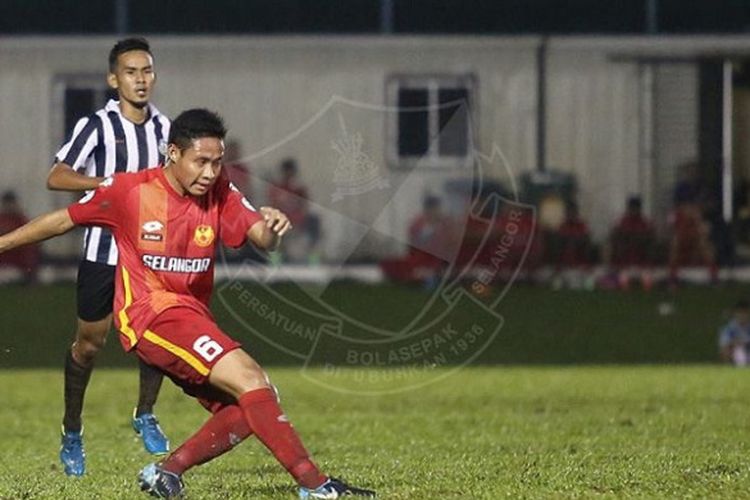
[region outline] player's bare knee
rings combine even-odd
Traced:
[[[243,394],[250,391],[270,387],[270,384],[266,375],[262,368],[248,354],[238,349],[229,353],[219,360],[212,370],[209,376],[209,380],[211,384],[227,392],[235,397],[239,397]]]
[[[257,366],[256,367],[248,368],[243,374],[243,379],[242,386],[246,389],[242,392],[247,392],[258,389],[267,388],[271,387],[264,371]]]
[[[86,323],[80,322],[76,335],[76,339],[72,347],[74,358],[80,363],[85,365],[93,361],[97,354],[104,346],[106,342],[106,336],[108,329],[101,327],[105,325],[94,323]]]
[[[105,345],[105,337],[98,338],[92,337],[90,338],[79,338],[73,345],[74,358],[81,364],[86,365],[93,361],[99,352]]]

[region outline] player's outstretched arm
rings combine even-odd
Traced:
[[[290,230],[292,226],[287,216],[279,210],[271,207],[261,207],[259,211],[263,218],[263,220],[257,222],[249,229],[247,235],[249,240],[260,249],[271,251],[275,250],[279,246],[282,236]]]
[[[42,241],[58,235],[63,234],[75,227],[75,225],[69,214],[67,209],[62,209],[39,216],[36,218],[24,225],[10,232],[0,236],[0,254],[18,247]]]
[[[72,167],[62,162],[57,162],[50,171],[47,180],[47,188],[51,190],[69,191],[78,192],[96,189],[104,179],[103,177],[90,177],[75,171]]]

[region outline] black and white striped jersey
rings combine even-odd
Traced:
[[[118,100],[109,100],[105,107],[87,117],[80,119],[76,124],[70,138],[56,154],[55,161],[65,163],[77,171],[89,176],[106,177],[119,172],[134,172],[163,164],[170,125],[169,119],[158,111],[153,105],[149,105],[149,117],[143,124],[135,124],[121,114]],[[93,262],[116,265],[118,256],[116,246],[109,231],[100,227],[91,227],[86,230],[84,237],[84,259]]]

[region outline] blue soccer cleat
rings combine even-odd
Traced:
[[[183,498],[185,488],[180,476],[171,472],[162,469],[159,465],[152,463],[143,468],[140,472],[138,478],[141,491],[148,492],[152,497],[169,499],[178,498]]]
[[[136,417],[134,409],[132,423],[133,429],[142,438],[145,450],[154,455],[163,455],[169,453],[169,441],[160,427],[157,419],[155,415],[151,413],[142,414],[140,417]]]
[[[358,496],[374,498],[376,496],[374,491],[353,487],[336,478],[329,478],[324,484],[315,489],[300,487],[299,492],[299,498],[303,500],[312,499],[337,499],[346,496]]]
[[[66,432],[63,427],[62,433],[60,453],[60,459],[63,465],[65,474],[69,476],[82,476],[85,472],[85,453],[82,438],[83,431],[71,432]]]

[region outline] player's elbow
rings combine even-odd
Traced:
[[[61,169],[59,164],[56,164],[50,171],[47,178],[46,186],[48,190],[63,190],[64,188],[61,181]]]
[[[265,251],[274,251],[278,246],[279,242],[276,236],[266,225],[265,221],[261,220],[251,227],[251,229],[246,233],[248,241],[250,241],[257,249]]]
[[[76,226],[75,222],[72,219],[67,209],[61,209],[52,213],[53,221],[52,225],[55,236],[65,234]]]

